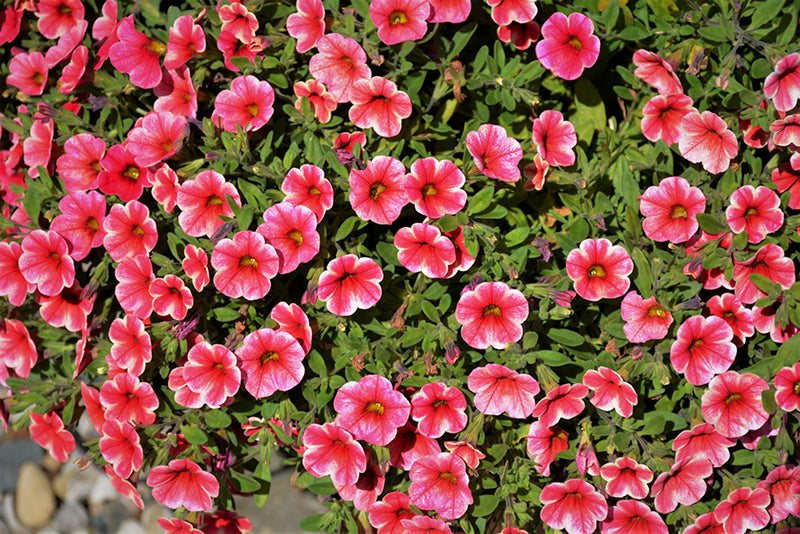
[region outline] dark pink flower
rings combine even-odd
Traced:
[[[734,133],[728,127],[724,120],[711,111],[705,111],[701,114],[695,110],[686,114],[681,121],[681,127],[683,133],[679,141],[679,150],[682,156],[693,163],[702,163],[704,169],[714,175],[723,172],[729,168],[731,159],[738,154],[738,144]]]
[[[10,303],[15,306],[21,306],[27,297],[27,293],[35,291],[36,285],[28,282],[20,270],[19,264],[19,260],[22,254],[22,248],[19,243],[12,241],[0,241],[0,271],[3,275],[0,279],[0,295],[8,297]]]
[[[538,382],[530,375],[517,372],[499,364],[490,363],[483,367],[475,368],[468,377],[468,388],[475,394],[474,401],[476,408],[482,413],[489,415],[499,415],[505,412],[511,417],[520,419],[529,417],[537,405],[534,396],[539,393],[540,389]]]
[[[425,457],[441,453],[441,448],[436,440],[420,433],[416,427],[409,420],[406,424],[399,428],[395,437],[389,443],[386,447],[389,451],[389,464],[404,471],[408,471],[417,460]]]
[[[415,207],[418,212],[434,220],[448,214],[456,214],[466,205],[467,195],[462,188],[465,181],[464,175],[453,162],[446,160],[438,160],[434,158],[426,158],[415,161],[411,166],[410,173],[406,176],[404,185],[408,199]]]
[[[83,3],[79,0],[38,0],[35,5],[35,13],[38,19],[37,27],[40,33],[48,39],[57,39],[71,28],[83,22],[85,11]]]
[[[150,286],[154,277],[152,265],[147,255],[139,255],[139,256],[122,259],[115,271],[115,276],[118,282],[115,288],[115,295],[125,313],[130,313],[143,320],[148,319],[153,310],[150,292]]]
[[[294,105],[297,110],[302,112],[302,106],[303,98],[307,98],[316,119],[323,124],[328,123],[331,119],[331,112],[335,110],[337,106],[336,100],[331,93],[328,92],[324,84],[316,80],[310,80],[306,82],[296,82],[294,85],[294,93],[298,98]]]
[[[369,309],[380,300],[381,292],[380,282],[383,278],[383,272],[380,267],[375,261],[368,258],[359,258],[351,254],[333,259],[329,262],[326,269],[320,276],[318,284],[318,298],[326,303],[328,310],[336,315],[345,316],[352,315],[358,309]]]
[[[194,21],[191,15],[183,15],[176,19],[169,31],[169,39],[167,45],[166,55],[164,59],[164,68],[170,70],[175,70],[182,66],[196,54],[200,54],[204,52],[206,48],[205,35],[201,26]]]
[[[166,52],[167,48],[164,44],[157,41],[136,30],[133,19],[133,15],[129,15],[119,22],[116,33],[119,40],[110,47],[109,58],[113,66],[119,71],[130,75],[131,84],[144,89],[149,89],[155,87],[161,82],[162,72],[160,64],[160,57]]]
[[[427,31],[427,21],[430,11],[430,6],[427,0],[373,0],[370,4],[369,10],[370,18],[377,28],[377,33],[380,40],[387,45],[391,45],[406,41],[418,40],[424,37]]]
[[[233,79],[229,89],[221,91],[216,98],[211,119],[226,131],[235,132],[238,125],[246,132],[255,131],[265,126],[273,114],[274,90],[270,84],[251,75],[244,75]]]
[[[168,112],[159,112],[155,111],[145,115],[138,126],[129,131],[127,148],[134,158],[139,167],[147,167],[155,165],[173,156],[181,147],[186,134],[185,129],[187,125],[186,117],[179,115],[174,115]]]
[[[734,438],[744,436],[749,430],[757,430],[768,421],[769,415],[764,408],[761,399],[762,391],[770,388],[764,379],[752,373],[741,374],[734,371],[727,371],[713,378],[709,384],[708,389],[703,395],[701,401],[701,409],[704,419],[715,426],[718,432],[725,437]]]
[[[551,528],[565,530],[569,534],[589,534],[594,533],[598,522],[606,518],[608,511],[608,504],[601,494],[589,483],[581,479],[571,479],[563,483],[552,483],[544,487],[541,492],[540,499],[544,506],[540,513],[541,520]]]
[[[456,259],[455,247],[450,239],[442,235],[437,227],[424,223],[416,223],[410,228],[401,228],[394,237],[394,244],[398,251],[398,261],[411,272],[421,272],[431,278],[442,278],[447,275],[450,264],[454,263]]]
[[[765,78],[764,89],[765,96],[773,101],[773,104],[778,111],[786,112],[791,110],[795,107],[800,96],[800,53],[794,52],[781,59],[775,66],[775,71]]]
[[[106,233],[102,243],[114,261],[120,261],[125,258],[147,255],[152,251],[158,240],[158,235],[155,221],[149,215],[148,207],[135,199],[125,204],[115,204],[111,208],[103,223],[103,227]]]
[[[305,52],[316,46],[316,43],[323,37],[325,29],[325,12],[322,0],[297,0],[297,13],[290,14],[286,22],[286,29],[290,36],[297,39],[296,50],[301,53]]]
[[[56,171],[58,175],[65,183],[65,188],[69,191],[87,191],[98,187],[98,176],[101,170],[100,162],[106,150],[106,142],[87,133],[82,133],[70,137],[64,144],[65,153],[56,160]]]
[[[457,433],[464,429],[467,424],[467,418],[465,411],[467,404],[464,395],[458,388],[448,386],[441,381],[427,384],[411,398],[411,417],[418,422],[418,431],[425,436],[432,438],[440,438],[445,432]]]
[[[203,236],[210,237],[224,222],[219,216],[233,217],[233,211],[227,202],[226,196],[231,196],[236,204],[241,206],[241,199],[234,185],[226,181],[224,176],[213,170],[200,172],[194,179],[184,182],[179,188],[177,198],[177,205],[182,210],[178,220],[181,227],[188,235],[195,237]]]
[[[337,413],[336,423],[356,437],[378,446],[385,446],[395,437],[398,428],[405,424],[410,414],[410,404],[401,393],[395,391],[388,379],[378,375],[367,375],[357,382],[351,381],[339,388],[334,399],[334,408]]]
[[[594,25],[588,17],[578,12],[571,13],[568,18],[562,13],[556,12],[542,25],[542,36],[545,38],[536,45],[536,55],[542,65],[558,77],[567,80],[575,80],[581,75],[584,69],[593,66],[599,56],[600,42],[598,37],[593,35]]]
[[[182,262],[182,266],[186,274],[191,280],[196,291],[199,292],[210,282],[208,267],[208,257],[205,251],[191,244],[187,244],[184,252],[185,256]]]
[[[667,334],[669,327],[673,321],[672,315],[662,306],[657,303],[654,295],[645,300],[634,290],[625,296],[621,303],[621,317],[626,322],[623,328],[626,337],[632,343],[642,343],[652,340],[663,339]]]
[[[269,291],[271,286],[271,279],[277,275],[279,264],[279,257],[272,245],[267,244],[262,234],[250,231],[243,231],[235,234],[233,239],[222,239],[215,247],[211,256],[211,263],[216,272],[214,279],[214,286],[225,295],[232,298],[242,297],[248,300],[255,300],[263,298]]]
[[[655,241],[668,241],[672,243],[681,243],[686,241],[696,233],[699,227],[696,216],[705,210],[706,200],[704,195],[699,188],[691,186],[687,180],[678,176],[674,176],[662,179],[658,186],[649,186],[640,199],[640,211],[645,217],[642,226],[647,237]]]
[[[638,77],[650,85],[657,89],[660,95],[682,95],[683,88],[674,70],[673,65],[656,54],[646,50],[640,49],[635,52],[633,56],[633,62],[637,67],[633,74]]]
[[[399,160],[388,156],[378,156],[367,163],[366,169],[362,170],[352,169],[349,176],[349,183],[352,189],[349,195],[349,201],[357,215],[363,220],[371,221],[381,224],[390,224],[398,218],[402,209],[408,202],[404,187],[405,167]]]
[[[101,192],[107,195],[116,195],[124,202],[139,199],[143,192],[144,187],[150,185],[149,177],[146,172],[135,160],[134,154],[129,151],[125,145],[112,145],[100,161],[100,171],[97,177],[97,185]]]
[[[6,385],[6,378],[8,378],[8,370],[14,371],[15,375],[21,378],[26,378],[30,375],[31,369],[36,363],[38,359],[38,353],[27,329],[21,321],[14,319],[0,319],[0,384]]]
[[[531,415],[538,417],[541,424],[548,427],[556,424],[562,419],[570,419],[578,415],[584,410],[585,404],[582,399],[588,394],[589,388],[582,384],[565,384],[557,387],[548,392],[545,398],[540,400],[534,409]]]
[[[784,250],[779,246],[772,243],[767,243],[758,250],[754,256],[743,262],[734,262],[733,277],[736,283],[735,288],[735,294],[743,304],[751,304],[768,295],[756,287],[750,278],[750,274],[760,274],[770,279],[774,284],[778,284],[784,289],[789,289],[796,280],[795,268],[792,259],[784,256]]]
[[[152,303],[153,309],[158,315],[166,317],[167,316],[175,320],[183,320],[191,307],[194,305],[194,299],[189,288],[186,287],[182,279],[173,274],[168,274],[161,278],[155,278],[150,284],[149,290],[152,298]]]
[[[616,459],[613,463],[607,463],[600,468],[600,476],[607,482],[606,489],[609,496],[619,498],[628,496],[637,499],[644,499],[648,494],[648,485],[653,479],[653,472],[645,466],[628,457],[624,456]]]
[[[105,231],[103,227],[106,211],[106,204],[105,197],[96,191],[89,192],[71,192],[64,196],[59,203],[61,214],[54,218],[51,224],[51,229],[59,233],[71,246],[70,256],[76,261],[84,260],[92,248],[102,246],[105,235]]]
[[[94,297],[88,298],[80,298],[81,289],[76,280],[70,286],[63,289],[59,294],[52,296],[38,295],[37,301],[40,305],[40,314],[47,323],[58,328],[63,327],[72,332],[79,332],[86,328],[87,318],[92,309],[94,302]]]
[[[707,486],[705,481],[707,477],[711,476],[713,469],[711,462],[704,458],[675,462],[669,472],[661,473],[653,484],[651,494],[655,499],[654,504],[658,512],[664,514],[671,512],[677,508],[678,504],[689,506],[696,503],[705,495]]]
[[[796,363],[793,367],[784,367],[777,372],[774,379],[775,391],[775,401],[782,410],[789,411],[800,410],[800,363]]]
[[[511,42],[517,50],[527,50],[533,42],[537,41],[541,34],[539,24],[535,22],[521,23],[512,21],[507,25],[498,26],[497,31],[498,38],[502,41],[507,43]]]
[[[123,478],[129,478],[133,472],[141,469],[143,462],[143,451],[140,440],[135,428],[130,422],[118,420],[109,420],[103,425],[99,442],[99,448],[104,459],[110,464],[117,475]]]
[[[763,240],[767,233],[774,232],[783,225],[784,216],[780,204],[780,200],[775,192],[765,186],[759,186],[755,188],[751,185],[746,185],[736,190],[731,196],[730,206],[726,210],[726,218],[732,231],[737,234],[746,231],[749,243],[758,243]]]
[[[522,323],[527,319],[529,311],[527,300],[521,292],[510,288],[504,282],[483,282],[473,289],[462,293],[456,308],[456,320],[462,325],[461,334],[464,340],[473,348],[485,349],[491,346],[498,349],[504,348],[506,344],[517,342],[522,336]]]
[[[725,534],[743,534],[748,531],[759,531],[770,523],[770,516],[766,509],[770,503],[770,493],[762,488],[753,489],[744,487],[733,490],[726,499],[718,504],[714,512],[716,520],[723,523]]]
[[[558,454],[569,448],[568,438],[568,434],[565,430],[555,427],[548,427],[537,421],[530,425],[527,441],[526,450],[533,460],[537,471],[544,476],[550,476],[550,466]]]
[[[303,432],[302,443],[305,448],[303,455],[303,466],[309,473],[319,478],[329,475],[337,485],[344,486],[356,483],[360,474],[366,470],[367,460],[362,446],[355,440],[351,434],[334,423],[326,423],[322,425],[316,424],[311,425]]]
[[[340,103],[350,101],[350,92],[354,82],[361,79],[368,80],[372,77],[370,69],[366,64],[367,57],[365,52],[356,41],[336,33],[332,33],[323,36],[317,43],[318,53],[309,60],[309,71],[314,78],[327,86],[329,91]]]
[[[153,488],[152,494],[154,499],[165,506],[176,509],[182,506],[190,511],[196,512],[210,510],[213,505],[212,499],[219,495],[219,483],[213,475],[202,470],[199,465],[187,459],[176,459],[170,461],[168,466],[155,466],[150,472],[147,478],[147,485]]]
[[[48,451],[53,458],[60,462],[66,462],[71,452],[75,450],[76,444],[75,440],[71,433],[65,429],[64,423],[59,415],[53,412],[43,415],[31,411],[30,416],[31,422],[29,426],[29,431],[32,439]]]
[[[400,521],[403,534],[453,534],[447,523],[442,520],[427,516],[416,515],[412,518],[405,518]]]
[[[396,491],[384,496],[382,500],[378,502],[369,509],[369,521],[372,526],[378,530],[377,534],[405,534],[406,531],[400,522],[404,519],[414,518],[416,514],[410,509],[410,497],[403,493]]]
[[[165,530],[165,534],[200,534],[203,532],[195,528],[193,524],[183,520],[175,518],[168,519],[166,518],[158,518],[157,523]]]
[[[284,274],[294,271],[300,264],[311,261],[319,252],[320,238],[317,228],[317,221],[313,212],[308,208],[288,202],[281,202],[270,207],[263,214],[264,223],[258,227],[257,232],[263,236],[268,244],[273,246],[279,258],[279,273]]]
[[[631,417],[634,404],[638,404],[638,396],[632,386],[623,380],[619,374],[609,368],[600,366],[597,370],[590,370],[585,373],[583,379],[583,384],[593,391],[589,401],[598,408],[608,411],[614,409],[621,417]]]
[[[800,469],[795,466],[779,465],[770,472],[765,479],[758,482],[757,487],[768,491],[771,497],[771,504],[767,509],[771,517],[771,523],[777,523],[785,519],[790,515],[797,515],[800,502]]]
[[[42,94],[48,78],[48,70],[45,64],[45,56],[40,52],[19,52],[12,57],[9,63],[9,70],[11,74],[6,78],[6,83],[18,88],[22,92],[27,95],[36,96]]]
[[[38,291],[47,296],[53,296],[59,294],[65,287],[69,287],[75,279],[75,270],[74,263],[68,252],[68,243],[55,231],[34,230],[25,237],[21,244],[22,253],[19,259],[19,270],[29,284],[36,284]]]
[[[400,133],[402,119],[407,118],[411,115],[412,107],[410,99],[406,93],[398,90],[395,83],[380,76],[376,76],[369,79],[359,79],[354,81],[349,91],[349,99],[353,103],[348,115],[353,124],[362,129],[373,128],[376,133],[383,137],[394,137]],[[424,4],[427,10],[427,2],[423,0]],[[406,1],[404,0],[387,0],[391,1]],[[377,2],[373,1],[372,6]]]
[[[177,173],[169,167],[166,163],[162,163],[152,175],[152,184],[151,193],[153,197],[163,208],[167,213],[171,213],[177,204],[177,194],[179,186]]]
[[[465,144],[478,170],[486,176],[508,182],[517,182],[521,175],[518,165],[523,155],[520,143],[515,139],[508,136],[504,127],[490,124],[482,124],[477,131],[472,131],[467,134]]]
[[[269,317],[278,324],[277,332],[283,332],[287,333],[297,340],[306,355],[310,351],[312,340],[312,331],[310,326],[309,319],[303,311],[301,307],[294,303],[290,304],[283,302],[279,302],[272,310]]]
[[[188,67],[183,66],[173,70],[168,70],[164,72],[161,83],[153,89],[154,94],[158,97],[153,105],[154,110],[160,112],[167,112],[192,118],[196,118],[198,104],[197,99],[197,92],[193,84]]]
[[[614,507],[610,509],[607,517],[601,528],[602,534],[641,534],[669,534],[669,529],[659,514],[653,511],[643,503],[631,500],[624,500],[616,503]]]
[[[116,27],[118,10],[116,0],[106,0],[102,6],[102,15],[95,20],[92,29],[92,38],[99,41],[110,36],[111,34],[116,32]]]
[[[57,82],[56,85],[60,93],[64,95],[70,95],[81,82],[87,81],[84,76],[88,62],[88,48],[83,45],[79,45],[71,54],[69,63],[64,68],[61,76]]]
[[[378,497],[383,491],[386,479],[386,468],[376,462],[374,458],[371,454],[367,462],[366,470],[359,474],[358,480],[353,484],[344,486],[333,484],[342,499],[352,502],[355,509],[366,513],[376,502]]]
[[[286,194],[284,200],[296,206],[301,205],[311,209],[319,223],[322,219],[326,211],[332,207],[334,195],[332,185],[325,177],[322,168],[309,164],[305,164],[298,168],[292,168],[287,174],[281,185],[282,192]]]
[[[718,433],[713,425],[706,423],[702,423],[686,431],[682,432],[674,439],[672,447],[676,454],[674,459],[678,462],[694,459],[704,458],[709,460],[714,468],[723,466],[730,457],[729,448],[735,444],[735,440],[730,439]]]
[[[411,482],[409,489],[409,496],[412,504],[423,510],[433,510],[445,519],[457,519],[462,517],[473,500],[472,494],[469,488],[469,481],[466,471],[466,465],[459,457],[451,453],[441,453],[422,458],[416,461],[411,468],[409,475]]]
[[[573,149],[577,142],[577,138],[574,126],[571,122],[565,120],[560,112],[551,110],[546,110],[534,121],[532,129],[532,137],[538,152],[545,161],[551,166],[569,166],[575,163],[575,154]]]
[[[437,23],[441,22],[460,23],[466,21],[471,11],[471,2],[468,0],[429,0],[431,13],[427,21]]]
[[[100,392],[100,400],[105,410],[106,420],[119,420],[132,422],[136,424],[149,425],[155,421],[155,411],[159,405],[158,399],[151,385],[146,382],[140,382],[138,378],[126,372],[122,372],[103,383]]]
[[[222,405],[239,390],[241,382],[241,372],[237,364],[237,356],[223,345],[213,345],[204,341],[193,346],[188,353],[188,361],[183,367],[183,379],[190,390],[200,395],[203,402],[212,408],[218,408]]]
[[[737,347],[732,343],[733,331],[725,321],[715,316],[705,317],[697,315],[687,318],[677,330],[677,339],[670,347],[670,360],[677,373],[685,373],[687,381],[694,385],[703,385],[709,383],[713,377],[728,370],[736,357]]]
[[[710,298],[706,305],[709,312],[713,315],[722,318],[731,327],[734,337],[733,341],[740,347],[746,338],[751,337],[754,333],[754,329],[753,318],[751,310],[745,308],[736,296],[732,293],[726,293],[721,295],[715,295]]]
[[[566,268],[569,278],[573,280],[575,291],[586,300],[597,301],[603,298],[617,298],[626,293],[630,285],[630,281],[628,277],[633,271],[633,262],[625,249],[621,246],[612,244],[607,238],[587,239],[582,241],[578,249],[573,249],[569,254],[566,261]]]
[[[694,110],[691,97],[681,94],[672,94],[670,95],[658,95],[650,99],[645,105],[642,112],[643,116],[641,124],[642,132],[647,139],[654,142],[661,138],[668,146],[679,142],[683,134],[681,123],[685,115]]]
[[[790,161],[783,164],[772,171],[771,178],[777,188],[779,193],[790,192],[790,199],[788,205],[789,208],[794,209],[800,208],[800,153],[796,153],[791,156]]]
[[[301,382],[305,372],[302,361],[306,355],[296,339],[286,332],[275,331],[269,328],[262,328],[245,336],[242,345],[236,350],[236,354],[239,359],[239,366],[242,371],[246,390],[257,399],[268,397],[277,391],[288,391]]]
[[[488,3],[492,8],[491,15],[493,21],[500,26],[504,26],[514,22],[525,24],[533,20],[538,12],[535,0],[489,0]]]

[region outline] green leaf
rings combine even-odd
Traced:
[[[764,78],[770,74],[773,70],[773,65],[769,61],[764,58],[757,58],[752,64],[750,70],[750,75],[754,78],[759,79]]]
[[[606,125],[606,113],[603,101],[596,87],[588,79],[580,78],[575,85],[575,98],[576,112],[571,117],[571,122],[573,122],[579,140],[584,141],[589,145],[596,131],[603,129]]]
[[[215,308],[212,312],[213,316],[218,320],[222,322],[230,322],[239,319],[242,315],[237,311],[230,308]]]
[[[585,340],[583,336],[571,330],[556,328],[551,328],[546,331],[547,337],[560,344],[570,347],[576,347],[582,345]]]
[[[624,40],[631,41],[635,41],[642,40],[648,37],[651,34],[647,30],[639,26],[628,26],[618,33],[618,37]]]
[[[704,213],[698,213],[697,218],[700,228],[711,234],[720,234],[729,231],[729,227],[716,219],[713,215]]]
[[[472,22],[461,27],[452,39],[452,45],[448,52],[447,63],[452,62],[458,54],[460,52],[464,49],[477,28],[477,23]]]
[[[185,438],[190,444],[201,445],[207,443],[208,437],[205,432],[198,428],[184,425],[181,425],[181,432]]]
[[[500,502],[500,498],[495,495],[486,494],[479,495],[472,511],[472,515],[476,517],[483,517],[489,515],[496,509]]]
[[[308,360],[308,364],[310,369],[315,372],[318,376],[323,377],[328,377],[328,371],[325,363],[323,358],[318,351],[314,350],[309,353]]]
[[[703,37],[711,41],[718,42],[727,42],[729,39],[729,37],[725,30],[722,26],[702,26],[698,29],[698,33]]]
[[[778,284],[774,284],[768,277],[758,273],[751,273],[749,276],[753,284],[759,289],[765,293],[770,297],[776,297],[780,294],[781,290],[780,286]]]
[[[549,366],[558,367],[572,363],[572,360],[567,356],[556,351],[548,350],[541,350],[532,353],[536,360]]]
[[[231,418],[228,414],[220,410],[216,409],[210,411],[205,414],[205,421],[210,427],[218,429],[223,429],[228,428],[231,424]]]
[[[230,475],[235,487],[242,492],[249,493],[259,490],[261,488],[261,484],[253,478],[233,470],[229,470]]]
[[[653,278],[652,269],[649,261],[642,250],[638,248],[634,248],[631,255],[632,258],[636,267],[636,277],[634,281],[642,297],[646,299],[650,297],[652,293],[653,283]]]
[[[473,215],[482,212],[488,208],[492,201],[494,193],[494,189],[491,187],[484,187],[470,199],[467,211],[467,215]]]
[[[322,532],[325,525],[325,517],[329,514],[316,514],[314,515],[308,516],[303,519],[299,522],[298,527],[302,530],[310,532]]]
[[[334,241],[341,241],[350,234],[353,230],[355,226],[361,219],[356,216],[351,216],[344,221],[339,227],[334,237]]]
[[[526,240],[530,233],[530,226],[522,226],[511,230],[505,237],[507,247],[513,247],[520,244]]]
[[[759,28],[768,22],[774,22],[777,12],[779,14],[784,5],[785,0],[764,0],[759,3],[752,16],[751,23],[748,28],[751,30]]]

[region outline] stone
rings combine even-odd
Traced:
[[[31,528],[41,528],[48,525],[56,509],[56,501],[48,477],[42,469],[35,464],[27,462],[21,466],[17,486],[15,508],[17,517],[23,526]]]
[[[95,479],[88,495],[88,501],[91,507],[109,501],[117,501],[123,498],[114,487],[109,477],[104,473]]]
[[[100,436],[94,427],[88,414],[88,411],[84,411],[79,419],[76,430],[83,443],[98,439],[100,438]]]
[[[145,530],[146,534],[163,534],[164,530],[158,523],[158,519],[163,518],[171,518],[173,514],[172,510],[169,509],[162,505],[156,503],[152,503],[145,506],[145,507],[141,514],[140,523]]]
[[[30,462],[36,464],[40,463],[44,454],[44,449],[30,439],[23,439],[19,440],[9,441],[0,445],[0,492],[11,492],[15,489],[21,465],[26,462]]]
[[[130,510],[120,501],[113,501],[90,507],[90,529],[96,534],[114,534],[122,523],[130,517]]]
[[[88,468],[82,470],[73,463],[67,464],[57,478],[58,482],[58,491],[62,491],[62,483],[58,478],[62,476],[66,478],[66,492],[62,499],[80,502],[89,499],[91,493],[98,484],[100,480],[104,479],[108,480],[108,477],[103,470],[91,463]]]
[[[146,534],[145,530],[136,520],[128,519],[123,521],[119,528],[116,532],[116,534]]]
[[[13,494],[7,494],[3,500],[2,507],[2,516],[3,520],[7,525],[13,534],[14,533],[26,532],[29,530],[19,523],[19,521],[16,516],[15,507],[15,500]]]
[[[0,534],[10,534],[10,530],[9,528],[3,520],[0,520]]]
[[[60,506],[52,520],[53,527],[61,534],[69,534],[82,529],[88,529],[89,523],[89,517],[88,513],[84,507],[75,501],[66,501]]]

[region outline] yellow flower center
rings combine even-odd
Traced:
[[[409,21],[408,17],[405,12],[401,11],[394,11],[389,15],[388,19],[391,26],[408,23]]]
[[[457,479],[455,475],[453,473],[449,472],[442,472],[438,474],[438,478],[455,485],[457,484]]]
[[[128,166],[122,174],[126,177],[134,181],[138,180],[140,175],[140,171],[138,167],[134,166]]]
[[[293,240],[298,247],[303,244],[303,237],[300,231],[296,229],[293,229],[287,233],[287,236]]]
[[[167,49],[166,45],[160,42],[155,40],[151,40],[146,46],[145,44],[145,49],[155,53],[160,56],[164,54]]]
[[[375,183],[370,187],[369,194],[372,200],[376,201],[382,192],[386,190],[386,186],[381,183]]]
[[[131,231],[131,233],[139,237],[144,236],[145,232],[143,228],[139,226],[135,226]]]
[[[675,219],[681,218],[683,219],[687,219],[688,213],[685,207],[681,205],[673,205],[670,210],[670,218]]]
[[[385,410],[384,406],[380,403],[376,401],[369,401],[364,409],[367,413],[374,413],[380,416],[384,414]]]
[[[588,270],[587,274],[589,278],[593,278],[598,277],[603,278],[607,276],[607,274],[603,266],[598,264],[594,264]]]
[[[447,401],[443,399],[438,399],[432,403],[432,407],[434,408],[438,408],[442,406],[447,406]]]
[[[577,51],[581,51],[583,47],[583,45],[579,38],[576,36],[571,36],[567,41],[566,45],[567,44],[572,47]]]
[[[488,304],[483,310],[482,315],[483,317],[492,316],[500,317],[502,314],[500,307],[494,304]]]
[[[659,305],[654,305],[647,310],[646,317],[653,317],[666,318],[666,312],[664,308]]]
[[[264,365],[271,361],[279,360],[279,354],[274,351],[267,351],[262,354],[260,358],[261,365]]]
[[[258,104],[254,103],[247,106],[247,109],[249,113],[252,117],[256,117],[258,115],[259,109]]]
[[[432,195],[436,195],[438,192],[436,188],[431,184],[428,184],[424,185],[421,191],[423,198],[425,198]]]
[[[99,230],[99,226],[98,222],[94,217],[90,218],[86,221],[86,226],[88,227],[95,232]]]
[[[739,401],[743,398],[742,394],[738,393],[729,393],[727,397],[724,400],[725,405],[728,406],[733,403]]]
[[[219,197],[213,196],[207,200],[206,206],[208,207],[213,206],[217,206],[222,205],[222,201]]]
[[[758,214],[758,210],[754,207],[750,205],[745,211],[743,215],[746,219],[750,217]]]
[[[240,260],[239,265],[241,267],[256,267],[258,266],[258,262],[252,257],[248,255],[244,255]]]

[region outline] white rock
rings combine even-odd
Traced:
[[[16,495],[16,515],[22,525],[31,528],[41,528],[48,525],[56,509],[56,501],[47,476],[40,467],[32,463],[24,463],[21,468],[18,480]]]
[[[123,521],[119,528],[116,532],[116,534],[147,534],[145,530],[138,522],[134,520],[129,519],[124,521]]]

